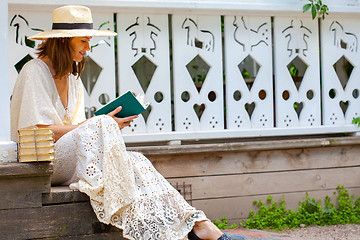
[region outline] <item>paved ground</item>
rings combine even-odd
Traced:
[[[305,228],[301,228],[288,230],[284,230],[280,232],[275,232],[256,230],[241,229],[229,230],[225,230],[226,233],[235,240],[241,239],[258,240],[360,240],[360,224],[347,224],[345,225],[316,226],[309,226]]]
[[[222,231],[225,232],[227,235],[235,240],[241,239],[260,240],[282,240],[289,239],[288,236],[284,237],[280,234],[274,233],[270,233],[258,230],[251,230],[233,229],[230,229]]]

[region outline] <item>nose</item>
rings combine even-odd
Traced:
[[[88,40],[85,46],[85,50],[88,51],[90,50],[90,45]]]

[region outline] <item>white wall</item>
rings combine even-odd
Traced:
[[[150,13],[156,15],[164,15],[171,14],[173,18],[171,23],[175,23],[174,19],[180,15],[182,19],[189,15],[196,20],[204,19],[209,16],[216,16],[218,24],[220,21],[220,14],[226,17],[230,16],[229,20],[227,24],[230,28],[228,36],[229,39],[233,38],[234,25],[232,20],[234,16],[239,16],[246,15],[257,20],[262,16],[268,17],[268,22],[270,16],[274,16],[274,27],[280,29],[277,34],[281,39],[285,41],[287,37],[282,35],[285,29],[289,29],[293,28],[293,18],[298,18],[294,20],[298,25],[295,25],[300,28],[305,20],[312,30],[311,31],[314,40],[311,45],[315,54],[319,54],[318,45],[318,36],[317,32],[318,26],[317,22],[311,20],[310,13],[302,14],[302,5],[308,2],[308,0],[256,0],[252,1],[248,0],[159,0],[105,0],[101,1],[95,0],[55,0],[51,1],[45,0],[9,0],[9,17],[13,11],[19,11],[38,12],[35,16],[45,13],[49,14],[51,10],[60,5],[75,4],[88,5],[93,11],[93,13],[119,13],[118,16],[125,16],[124,12],[147,15]],[[315,119],[313,112],[309,112],[312,106],[320,106],[320,100],[316,104],[305,104],[310,107],[295,113],[293,103],[298,103],[303,105],[298,96],[299,89],[295,89],[294,85],[290,77],[287,69],[282,67],[287,65],[291,60],[288,55],[289,49],[285,48],[289,42],[282,44],[276,44],[280,47],[279,54],[280,58],[284,57],[285,61],[281,65],[279,61],[275,61],[283,73],[286,74],[286,80],[292,90],[292,95],[298,98],[287,101],[287,110],[291,112],[292,119],[288,119],[290,115],[286,113],[281,113],[284,117],[283,122],[286,123],[284,127],[292,127],[290,133],[288,128],[285,131],[281,126],[270,124],[273,128],[269,128],[267,132],[259,128],[257,124],[260,126],[265,126],[264,122],[269,123],[272,118],[273,111],[271,110],[269,114],[263,114],[261,109],[272,109],[264,107],[260,108],[260,103],[264,99],[258,99],[258,95],[262,90],[257,91],[253,90],[253,97],[256,101],[249,98],[243,98],[243,102],[239,102],[239,107],[236,108],[243,110],[241,113],[245,119],[250,119],[249,113],[246,109],[246,105],[257,106],[257,112],[255,111],[253,118],[254,124],[243,129],[240,124],[236,124],[237,130],[228,127],[222,131],[204,131],[208,129],[198,127],[194,129],[193,134],[189,134],[181,129],[175,131],[171,131],[160,134],[145,134],[141,135],[135,132],[132,136],[126,135],[124,140],[133,142],[146,141],[162,141],[184,139],[193,139],[224,138],[230,138],[262,136],[277,136],[299,134],[312,134],[342,132],[353,132],[357,131],[354,125],[350,124],[351,121],[348,119],[345,125],[332,123],[336,126],[321,126],[320,116]],[[329,5],[331,13],[327,18],[336,19],[344,19],[345,17],[351,19],[357,19],[360,12],[359,4],[357,0],[329,0]],[[189,124],[194,127],[194,122],[203,122],[204,124],[210,124],[212,128],[219,123],[223,125],[221,121],[213,120],[217,114],[212,115],[208,114],[201,117],[194,115],[194,110],[193,106],[201,106],[207,94],[203,94],[203,99],[192,102],[186,106],[192,118],[190,122],[188,117],[180,113],[174,115],[175,118],[180,117],[186,118],[179,123],[183,125]],[[129,62],[127,55],[121,49],[119,56],[125,56],[125,61],[119,61],[120,74],[126,72],[120,69],[123,66],[124,62]],[[319,70],[318,63],[318,56],[315,56],[313,63],[303,60],[315,68],[312,68]],[[287,122],[298,123],[300,119],[300,112],[302,112],[301,122],[304,123],[303,125],[290,126]],[[231,76],[228,73],[232,70],[238,74],[239,72],[236,65],[227,71],[227,76]],[[120,42],[128,45],[130,47],[133,41],[131,38],[126,44],[124,36]],[[190,57],[184,55],[182,65],[190,61]],[[174,82],[180,76],[176,71],[177,67],[174,67]],[[244,52],[244,57],[249,54],[249,50],[240,49],[238,52]],[[300,33],[296,35],[300,42],[304,42],[303,38]],[[337,108],[339,108],[338,103],[347,102],[346,98],[342,99],[338,99]],[[187,42],[182,37],[181,44],[188,48]],[[245,122],[241,120],[234,119],[232,123]],[[269,68],[268,77],[272,78],[271,68]],[[207,52],[195,52],[203,55],[203,59]],[[307,79],[320,79],[316,75]],[[313,123],[316,120],[318,128],[314,128]],[[343,119],[342,113],[338,113],[341,117],[335,117],[338,119]],[[128,66],[129,72],[134,75],[130,66]],[[212,64],[212,66],[221,66],[221,60],[219,64]],[[175,62],[177,58],[174,57],[174,66],[179,66]],[[250,92],[245,85],[244,92]],[[266,93],[269,99],[273,100],[273,97]],[[157,117],[158,121],[162,121],[163,117]],[[219,24],[217,29],[211,31],[214,32],[221,28]],[[121,31],[119,31],[118,41],[121,37]],[[182,21],[180,20],[176,26],[180,26]],[[353,108],[360,109],[354,103]],[[193,95],[198,95],[196,88]],[[312,126],[305,127],[305,122]],[[307,41],[304,50],[301,54],[307,49]],[[331,63],[328,67],[333,71]],[[184,76],[189,77],[186,70]],[[254,127],[258,127],[258,131],[254,131]],[[320,94],[315,93],[319,100]],[[14,50],[9,54],[14,56]],[[257,84],[260,88],[264,86],[261,84]],[[201,121],[208,118],[212,118],[207,121]],[[286,28],[289,24],[291,24],[291,28]],[[221,89],[221,87],[214,87],[214,89]],[[314,112],[321,112],[315,108]],[[304,119],[303,115],[310,115]],[[283,98],[280,91],[278,95]],[[178,38],[173,38],[174,43]],[[208,82],[208,87],[213,83]],[[255,123],[255,118],[260,121]],[[181,46],[178,42],[175,46]],[[256,58],[253,52],[251,56]],[[215,78],[221,80],[221,76]],[[210,21],[200,20],[208,23]],[[301,93],[302,98],[306,96]],[[205,29],[212,27],[212,24]],[[266,24],[270,27],[270,22]],[[126,31],[126,26],[122,31]],[[130,33],[125,33],[126,37]],[[269,52],[271,52],[271,47],[269,47]],[[269,57],[269,62],[271,62],[271,57]],[[174,92],[178,91],[174,87]],[[218,99],[223,99],[220,95]],[[239,114],[234,117],[239,118]],[[210,93],[211,88],[207,90]],[[259,83],[260,76],[257,80]],[[122,23],[125,21],[117,21]],[[221,42],[220,38],[217,42]],[[9,39],[9,43],[13,42]],[[221,59],[220,55],[217,59]],[[316,89],[318,90],[319,84]],[[262,22],[255,24],[261,24]],[[184,51],[180,51],[182,54]],[[195,56],[195,53],[191,57]],[[124,79],[128,79],[126,76]],[[266,92],[272,92],[271,90]],[[215,125],[212,124],[215,121]],[[220,36],[219,32],[217,35]],[[163,75],[161,78],[164,79]],[[239,89],[243,86],[242,84]],[[19,50],[19,48],[14,49]]]
[[[1,44],[0,45],[0,70],[1,74],[0,81],[1,85],[0,90],[0,111],[1,115],[0,122],[0,141],[5,141],[10,139],[10,123],[9,94],[8,90],[9,86],[8,75],[8,48],[7,50],[8,42],[8,32],[7,28],[8,16],[8,10],[7,1],[0,1],[0,40]]]
[[[10,105],[9,92],[8,69],[8,29],[7,25],[8,21],[8,0],[2,0],[0,3],[0,61],[0,70],[1,74],[0,81],[0,162],[11,162],[16,161],[16,143],[10,141]]]

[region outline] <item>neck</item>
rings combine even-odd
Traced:
[[[68,75],[67,75],[60,77],[56,77],[55,79],[56,72],[54,67],[53,66],[52,62],[48,56],[43,56],[45,57],[40,57],[40,58],[48,67],[51,73],[52,77],[56,80],[58,80],[67,79]]]
[[[48,67],[53,77],[54,77],[56,73],[52,63],[48,56],[43,56],[45,57],[40,57],[40,58],[44,63],[45,61],[45,63]]]

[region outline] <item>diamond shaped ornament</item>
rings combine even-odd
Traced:
[[[289,72],[298,91],[301,85],[303,78],[308,67],[308,65],[298,56],[296,56],[287,66]]]
[[[100,73],[102,72],[103,68],[98,64],[89,56],[87,56],[85,68],[81,74],[81,78],[84,86],[86,90],[89,95],[91,94],[99,77]]]
[[[255,80],[257,75],[261,66],[260,66],[254,58],[250,55],[248,55],[243,61],[238,64],[238,67],[241,74],[250,92]]]
[[[132,65],[132,68],[145,94],[150,84],[152,78],[157,68],[157,65],[156,65],[144,55],[137,61],[137,62]]]
[[[33,59],[33,57],[31,57],[28,53],[27,55],[15,64],[14,66],[18,73],[19,73],[23,66],[29,61]]]
[[[186,67],[199,93],[201,90],[201,88],[211,67],[199,56],[201,55],[196,55],[186,66]]]
[[[354,67],[347,59],[345,56],[342,56],[333,66],[339,80],[344,90],[350,78],[352,71]]]

